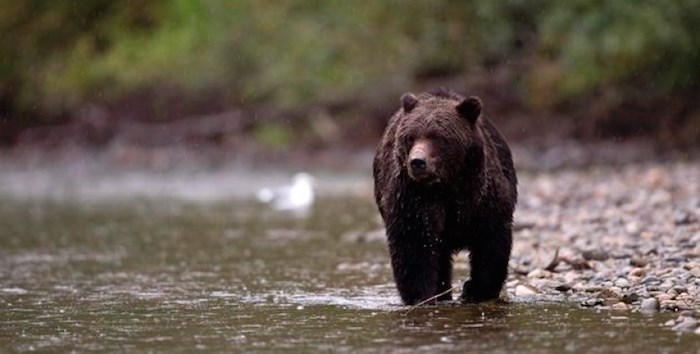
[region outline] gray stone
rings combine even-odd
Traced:
[[[617,311],[628,310],[629,308],[629,306],[623,302],[617,302],[611,306],[611,309]]]
[[[537,290],[530,286],[520,284],[516,286],[515,291],[515,296],[532,296],[537,294]]]
[[[696,278],[700,278],[700,267],[696,267],[690,270],[690,275]]]
[[[590,298],[583,301],[582,301],[581,305],[585,307],[592,307],[598,305],[603,304],[603,300],[598,298]]]
[[[654,298],[646,298],[648,299],[644,299],[641,303],[640,308],[643,311],[657,311],[659,308],[659,302]]]
[[[573,287],[569,284],[565,283],[560,283],[555,285],[554,289],[561,292],[565,292],[571,289]]]
[[[609,254],[605,251],[600,249],[595,249],[591,250],[583,251],[582,254],[583,258],[587,260],[604,261],[608,259],[609,258]]]
[[[651,276],[651,275],[642,279],[641,283],[644,284],[650,285],[652,284],[657,285],[661,283],[661,279],[655,276]]]
[[[698,328],[698,324],[697,320],[691,317],[681,317],[681,320],[671,329],[678,331],[694,331]]]
[[[689,224],[695,222],[695,218],[692,214],[688,212],[683,210],[678,210],[674,215],[674,221],[675,225],[684,225]]]
[[[621,301],[628,304],[631,304],[639,300],[640,296],[638,294],[634,293],[630,293],[622,296]]]
[[[630,285],[629,281],[627,279],[621,278],[619,278],[615,280],[615,286],[622,288],[628,288]]]
[[[636,267],[642,268],[646,266],[648,263],[648,259],[644,257],[640,256],[633,256],[630,260],[630,264]]]

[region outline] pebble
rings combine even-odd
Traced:
[[[700,267],[696,267],[690,270],[690,275],[696,278],[700,278]]]
[[[598,249],[595,249],[591,250],[583,251],[582,254],[583,258],[587,260],[601,261],[605,261],[609,258],[609,254],[606,251]]]
[[[639,267],[635,267],[637,268],[633,268],[628,274],[628,277],[635,277],[639,278],[643,277],[646,273],[644,269]]]
[[[694,331],[698,328],[698,324],[697,320],[691,317],[680,317],[681,320],[673,327],[673,330],[680,331]]]
[[[628,288],[630,285],[629,281],[626,279],[622,278],[618,278],[615,282],[615,286],[616,286],[620,288]]]
[[[657,277],[653,276],[648,276],[644,278],[643,278],[641,282],[644,284],[659,284],[661,283],[661,279]]]
[[[602,299],[594,298],[590,298],[583,301],[582,301],[581,305],[585,307],[592,307],[598,305],[602,305],[603,303]]]
[[[660,309],[674,311],[678,309],[677,302],[673,300],[662,300],[664,301],[660,301]]]
[[[627,304],[631,304],[639,300],[640,296],[638,294],[634,293],[630,293],[622,296],[622,302],[623,302]]]
[[[661,294],[657,296],[656,295],[656,299],[660,302],[672,300],[676,297],[670,294]]]
[[[674,285],[671,281],[667,280],[659,285],[659,288],[662,290],[666,291],[670,290],[673,286]]]
[[[633,256],[630,260],[630,264],[633,266],[641,268],[645,267],[648,263],[649,262],[645,257],[639,256]]]
[[[614,304],[611,307],[612,310],[620,311],[623,310],[628,310],[629,308],[627,304],[623,302],[618,302]]]
[[[532,296],[537,294],[537,290],[530,286],[529,286],[521,284],[516,286],[515,291],[515,296]]]
[[[654,298],[647,298],[642,301],[640,305],[640,309],[643,311],[657,311],[659,308],[659,302]]]
[[[690,213],[686,211],[677,211],[674,215],[674,221],[675,225],[684,225],[689,224],[695,221],[693,215]]]
[[[529,278],[551,278],[552,274],[548,271],[543,269],[535,269],[527,274],[528,279]]]
[[[697,315],[694,311],[690,310],[685,310],[681,312],[680,311],[679,317],[691,317],[696,318],[697,316]]]
[[[555,290],[562,292],[565,292],[571,289],[572,287],[571,285],[564,283],[562,283],[555,286]]]

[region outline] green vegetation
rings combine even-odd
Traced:
[[[592,95],[602,95],[613,105],[626,99],[693,95],[700,83],[700,0],[653,1],[599,0],[547,1],[502,0],[308,1],[211,0],[205,1],[173,0],[124,1],[94,0],[80,1],[0,0],[0,119],[26,122],[48,120],[73,113],[88,103],[108,103],[145,92],[174,91],[187,98],[214,92],[227,107],[264,102],[283,109],[296,109],[313,102],[331,100],[380,87],[409,87],[418,80],[438,76],[472,75],[504,64],[517,68],[514,85],[529,109],[551,110]]]

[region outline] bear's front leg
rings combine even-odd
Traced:
[[[453,260],[453,255],[451,251],[443,250],[440,255],[438,260],[439,268],[437,291],[438,293],[442,293],[447,291],[452,288],[451,280],[452,276]],[[437,300],[440,301],[448,301],[452,300],[452,292],[450,291],[440,296]]]
[[[424,243],[405,242],[408,237],[397,236],[394,240],[389,242],[392,268],[394,277],[399,294],[404,304],[409,305],[413,305],[434,296],[438,293],[438,269],[436,256],[430,247],[425,247]]]
[[[512,244],[512,235],[510,227],[505,227],[499,230],[488,230],[487,232],[479,234],[477,240],[470,248],[471,279],[464,283],[463,292],[461,297],[463,301],[472,302],[478,302],[497,299],[507,277],[508,265]]]

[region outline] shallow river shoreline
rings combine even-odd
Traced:
[[[546,171],[527,171],[519,174],[519,199],[515,217],[514,245],[505,295],[515,302],[529,301],[562,302],[613,312],[678,313],[678,317],[663,324],[674,330],[700,334],[700,170],[698,161],[668,162],[648,162]],[[192,171],[178,174],[159,172],[138,172],[102,173],[85,165],[57,169],[5,169],[0,172],[0,194],[6,200],[50,201],[54,203],[105,205],[133,200],[149,200],[150,205],[178,203],[201,205],[224,203],[234,200],[250,203],[257,188],[282,183],[293,174],[278,170],[269,170],[259,174],[226,170],[215,172]],[[367,170],[349,173],[315,173],[319,200],[328,197],[341,200],[345,197],[361,201],[363,218],[376,229],[380,223],[371,203],[372,184]],[[384,243],[382,232],[364,228],[339,235],[341,243]],[[454,285],[458,285],[468,273],[467,254],[457,256]],[[366,264],[337,261],[336,272],[363,270]],[[385,276],[389,274],[388,257],[380,258],[368,265]],[[290,241],[297,237],[317,237],[283,233],[277,236],[272,229],[272,237]],[[382,286],[388,286],[385,278],[380,277]],[[367,285],[360,277],[356,285]]]

